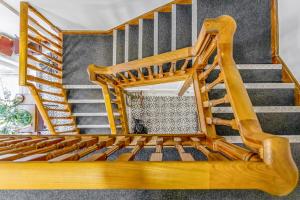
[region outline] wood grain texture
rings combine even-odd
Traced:
[[[125,87],[163,83],[191,78],[194,86],[202,131],[196,141],[189,136],[180,135],[176,136],[158,135],[162,139],[161,143],[155,136],[142,136],[148,138],[147,142],[141,143],[139,135],[109,136],[97,136],[98,140],[102,137],[112,138],[113,142],[104,144],[108,149],[104,152],[97,153],[81,162],[64,162],[68,160],[75,160],[96,150],[93,143],[87,143],[86,137],[76,137],[66,136],[66,141],[39,147],[35,146],[34,137],[21,140],[17,138],[4,138],[0,143],[0,160],[17,162],[0,162],[0,188],[5,189],[259,189],[275,195],[286,195],[294,189],[298,182],[298,170],[291,155],[289,143],[287,139],[263,132],[233,58],[233,40],[236,27],[236,21],[229,16],[221,16],[217,18],[205,20],[198,38],[194,46],[109,67],[98,67],[91,64],[88,69],[90,80],[99,85],[109,86],[117,86],[121,91]],[[279,56],[277,1],[273,0],[271,5],[272,13],[271,17],[272,27],[272,57],[274,62],[283,64],[283,81],[295,83],[295,101],[299,103],[300,95],[300,85]],[[51,120],[42,104],[42,99],[34,86],[27,83],[28,78],[32,81],[38,81],[49,85],[50,83],[27,76],[25,71],[27,62],[27,44],[21,42],[21,76],[20,83],[25,83],[30,89],[49,130],[53,133],[57,133],[51,124]],[[213,128],[214,124],[230,125],[238,130],[247,149],[235,146],[227,142],[212,131],[206,131]],[[32,10],[43,20],[54,29],[61,33],[53,24],[27,4],[21,3],[21,37],[38,43],[38,39],[28,35],[28,9]],[[235,118],[231,120],[215,119],[211,116],[211,107],[220,103],[230,102]],[[220,77],[207,86],[205,81],[210,71],[203,72],[208,60],[213,54],[216,49],[217,55],[215,60],[219,65],[222,72]],[[171,63],[191,58],[198,58],[190,70],[183,67],[176,72],[174,65],[167,73],[162,71],[162,64]],[[227,92],[226,100],[209,100],[206,92],[223,81]],[[169,145],[175,147],[183,161],[191,162],[164,162],[162,147]],[[133,161],[135,156],[140,149],[151,145],[156,147],[155,153],[151,154],[150,162],[141,162]],[[184,150],[184,145],[189,145],[204,153],[210,161],[206,162],[193,161],[193,157]],[[118,161],[113,162],[105,161],[109,156],[123,148],[134,147],[130,153],[121,154]],[[141,70],[149,70],[153,66],[160,66],[159,74],[149,73],[149,75],[142,75]],[[53,52],[61,55],[61,42],[55,43],[42,36],[54,46]],[[177,3],[190,4],[190,1],[174,1],[161,9],[168,13],[170,5]],[[122,75],[129,70],[134,70],[141,74],[137,77]],[[141,17],[137,17],[126,24],[136,24]],[[152,19],[152,12],[142,15],[146,19]],[[117,73],[122,74],[120,78],[113,76]],[[183,89],[183,93],[190,83],[188,82]],[[54,161],[54,163],[43,162],[47,160]],[[115,29],[123,29],[121,25]],[[121,101],[117,98],[115,104]],[[67,116],[60,119],[72,118]],[[37,35],[41,35],[30,28]]]
[[[27,2],[20,2],[20,61],[19,82],[21,86],[26,86],[29,90],[44,121],[48,129],[51,134],[56,134],[69,133],[73,132],[78,133],[78,130],[76,126],[75,119],[71,117],[70,106],[67,101],[66,92],[62,86],[62,43],[63,38],[60,30]],[[72,130],[62,130],[65,126],[57,126],[52,122],[47,109],[44,103],[58,104],[63,106],[63,109],[66,109],[69,119],[74,120],[67,125],[72,124],[73,128]],[[53,98],[62,98],[64,101],[56,100],[46,100],[41,97],[46,94],[55,96]],[[48,86],[50,89],[43,91],[38,85]],[[53,88],[55,90],[59,89],[59,93],[52,92]],[[41,58],[45,58],[51,61],[50,63]],[[54,109],[50,112],[60,112]],[[50,76],[53,80],[48,80]],[[50,55],[47,51],[51,51]],[[46,65],[48,69],[44,69]],[[48,77],[43,76],[48,74]],[[40,67],[42,64],[44,68]]]
[[[41,162],[13,163],[0,163],[0,172],[1,180],[0,187],[3,189],[260,189],[275,195],[284,195],[291,191],[290,186],[294,186],[295,182],[288,182],[279,175],[269,166],[263,163],[255,163],[239,161],[227,162],[125,162],[88,162],[84,163],[72,162],[45,163]],[[83,173],[81,169],[89,169]],[[234,174],[240,174],[237,176],[231,176]]]

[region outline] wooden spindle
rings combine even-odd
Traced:
[[[140,68],[136,71],[138,71],[138,75],[140,79],[140,80],[144,80],[145,78],[144,79],[144,74],[143,74],[141,69]]]
[[[50,68],[59,72],[63,71],[61,69],[61,68],[58,67],[52,64],[39,59],[34,56],[30,55],[28,55],[28,58],[36,62],[46,66]]]
[[[39,93],[42,93],[52,95],[58,97],[62,97],[65,95],[61,93],[57,93],[48,91],[40,90],[42,89],[37,89],[38,94]]]
[[[37,21],[33,18],[30,16],[28,16],[28,19],[32,22],[37,26],[40,28],[49,35],[53,38],[55,38],[58,42],[62,42],[62,40],[56,35],[52,33],[43,26]]]
[[[206,79],[209,75],[218,65],[218,56],[215,56],[213,63],[208,69],[203,72],[204,73],[199,74],[199,80]]]
[[[27,68],[32,70],[40,72],[48,75],[52,77],[57,79],[61,79],[62,78],[61,74],[57,74],[49,72],[48,72],[37,67],[30,64],[27,64]]]
[[[234,129],[238,130],[238,127],[236,122],[235,119],[229,120],[218,118],[206,118],[206,122],[209,124],[220,125],[229,126],[233,128]]]
[[[128,78],[123,75],[123,73],[117,73],[123,80],[125,83],[129,83],[129,82]]]
[[[189,58],[185,59],[185,60],[182,66],[181,67],[180,72],[181,74],[185,74],[186,72],[187,67],[189,62],[191,59],[192,58]]]
[[[217,79],[216,79],[211,83],[202,87],[201,90],[202,93],[208,92],[217,85],[223,82],[224,80],[222,75],[220,74],[222,73],[220,73]]]
[[[168,75],[169,73],[169,76],[173,76],[176,69],[176,62],[172,62],[170,67],[169,71]]]
[[[174,139],[175,147],[177,150],[179,154],[182,161],[195,161],[195,160],[191,154],[190,153],[186,153],[182,145],[182,139],[179,137],[175,137]]]
[[[29,45],[28,48],[29,49],[34,52],[37,53],[50,60],[53,62],[54,62],[59,65],[62,65],[62,61],[58,60],[55,58],[42,52],[42,49],[41,51],[37,49],[31,45]]]
[[[117,75],[111,74],[110,75],[111,79],[118,83],[119,85],[121,83],[119,78],[117,77],[115,76]]]
[[[132,150],[130,153],[124,153],[119,156],[117,160],[120,161],[130,161],[134,160],[134,159],[136,155],[144,146],[147,141],[147,138],[145,137],[140,137],[137,141],[136,145]]]
[[[135,82],[137,81],[137,77],[133,74],[132,73],[130,70],[128,71],[127,71],[132,81]]]
[[[100,149],[104,147],[105,145],[105,141],[102,141],[98,142],[98,138],[96,138],[94,137],[81,142],[81,144],[77,144],[79,150],[78,152],[68,153],[64,154],[54,158],[50,159],[49,162],[69,161],[74,161],[78,160],[82,157],[92,152]],[[85,147],[84,148],[84,149],[81,148]]]
[[[49,47],[42,42],[36,38],[30,35],[28,35],[28,37],[29,41],[30,41],[40,46],[41,46],[49,51],[53,54],[59,57],[61,61],[62,57],[62,54],[59,52]]]
[[[58,89],[62,89],[63,87],[61,83],[48,81],[47,80],[36,77],[29,75],[27,75],[27,80],[29,81],[38,83],[49,86],[49,87],[53,87]]]
[[[126,146],[130,143],[130,139],[129,137],[125,137],[116,142],[113,146],[104,152],[102,153],[95,154],[83,160],[84,161],[101,161],[106,160],[109,156],[117,151],[122,148]]]
[[[222,104],[229,103],[229,99],[227,95],[226,94],[223,98],[211,100],[203,102],[203,106],[206,107],[212,107]]]
[[[14,144],[28,140],[32,139],[30,137],[26,137],[24,138],[20,138],[12,140],[6,141],[0,143],[0,147],[7,146],[13,144]]]
[[[151,66],[149,66],[148,68],[147,66],[148,75],[148,79],[152,80],[153,78],[153,74]]]
[[[53,138],[55,139],[51,139],[37,143],[36,145],[36,149],[30,151],[18,153],[16,154],[8,154],[1,156],[0,157],[0,161],[11,161],[25,157],[30,161],[30,159],[28,159],[28,156],[30,156],[34,154],[38,154],[42,153],[56,149],[56,147],[54,146],[50,146],[63,140],[65,138]],[[48,147],[49,146],[51,147]]]
[[[156,140],[156,149],[155,153],[152,153],[149,161],[162,161],[163,159],[163,155],[162,151],[163,147],[163,141],[164,141],[163,137],[157,137]]]
[[[158,78],[163,78],[163,64],[159,64],[161,65],[158,65],[159,69]]]
[[[203,145],[200,142],[199,138],[193,137],[191,138],[189,138],[193,141],[192,143],[193,147],[198,150],[202,153],[207,157],[208,161],[228,161],[230,160],[221,154],[217,152],[213,152],[208,149]]]
[[[62,49],[62,45],[61,47],[58,43],[52,41],[52,40],[45,36],[41,33],[31,26],[29,24],[28,29],[29,30],[36,35],[42,38],[49,43],[54,47],[58,49]]]
[[[241,147],[227,142],[223,139],[218,139],[213,142],[213,146],[215,151],[217,151],[221,152],[225,155],[234,160],[254,161],[261,161],[259,155],[246,149]]]

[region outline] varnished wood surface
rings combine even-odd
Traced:
[[[289,144],[286,139],[266,133],[262,130],[243,82],[233,58],[233,44],[234,34],[237,26],[235,20],[229,16],[219,16],[221,17],[205,20],[195,45],[188,50],[188,54],[184,57],[194,57],[194,63],[187,76],[187,80],[192,78],[194,87],[198,111],[199,121],[201,132],[205,134],[207,139],[206,142],[207,148],[222,154],[221,156],[207,152],[200,146],[194,144],[197,149],[204,151],[209,159],[220,159],[225,161],[224,156],[232,160],[255,161],[258,167],[270,172],[265,172],[268,177],[271,173],[282,180],[286,178],[281,189],[285,188],[290,191],[294,188],[298,180],[298,170],[291,156]],[[101,68],[91,65],[89,68],[89,74],[93,81],[101,80],[103,77],[116,72],[123,72],[145,66],[159,65],[164,63],[176,61],[182,52],[177,50],[159,55],[118,65],[113,67]],[[233,129],[238,130],[244,143],[252,151],[249,151],[228,143],[219,138],[215,132],[214,125],[222,125],[229,126]],[[213,118],[211,114],[211,107],[225,103],[230,103],[235,117],[231,119]],[[208,92],[213,88],[220,83],[224,83],[227,95],[220,99],[209,99]],[[245,183],[247,178],[255,176],[255,168],[241,171],[247,171],[248,177],[238,172],[244,180],[239,182],[241,185],[246,184],[249,188],[251,184],[259,189],[266,190],[260,183]],[[213,68],[218,65],[222,70],[215,80],[206,85],[206,79]],[[193,160],[191,155],[186,154],[180,143],[178,139],[175,144],[182,161]],[[212,57],[215,51],[217,52],[212,68],[205,69],[209,58]],[[132,84],[137,86],[146,82],[146,78],[141,76],[141,81],[133,81]],[[160,154],[157,152],[151,156],[150,160],[160,160]],[[227,160],[222,167],[220,164],[220,169],[224,170],[223,175],[227,173]],[[167,72],[170,77],[178,77],[179,75],[174,73],[171,66],[170,72]],[[123,82],[122,87],[125,87],[130,81],[123,77]],[[163,80],[160,72],[155,78],[158,82]],[[181,93],[185,93],[184,92],[191,81],[187,81]],[[120,82],[109,81],[109,84],[116,85],[121,85]],[[223,182],[219,180],[230,189],[230,184],[227,180]],[[279,194],[272,188],[267,189],[273,194]],[[168,55],[176,55],[176,58],[168,59]],[[242,163],[241,168],[246,167]],[[217,174],[217,168],[213,171]],[[238,184],[233,188],[239,188]],[[106,82],[107,78],[101,81]],[[230,180],[235,178],[230,176]],[[97,80],[97,72],[99,76]],[[269,181],[265,180],[270,185]]]
[[[239,161],[227,162],[130,162],[114,161],[116,162],[60,162],[51,164],[40,162],[14,163],[0,163],[0,174],[1,178],[0,189],[260,189],[275,195],[283,195],[289,193],[295,184],[295,182],[286,182],[285,178],[278,175],[268,166],[263,163],[255,163]],[[87,169],[83,173],[82,169]]]
[[[26,2],[20,2],[20,9],[20,62],[19,85],[28,87],[40,113],[49,131],[53,134],[59,134],[71,132],[78,132],[75,122],[75,119],[71,117],[70,107],[67,101],[65,91],[62,86],[62,35],[60,29],[58,28],[34,8]],[[68,125],[72,124],[74,128],[69,131],[57,130],[58,127],[62,128],[63,126],[57,126],[52,122],[47,109],[44,103],[49,103],[59,105],[63,105],[64,109],[67,110],[68,118],[74,120],[73,123],[69,123]],[[63,101],[45,99],[41,98],[43,94],[53,95],[57,97],[62,97]],[[50,80],[37,74],[49,75],[47,76],[52,78],[57,81]],[[41,85],[49,87],[46,91],[38,86]],[[50,60],[50,63],[39,57],[43,57]],[[59,111],[61,109],[52,109],[51,112]],[[47,54],[45,50],[50,51],[52,54]],[[52,89],[61,91],[54,93]],[[41,67],[42,64],[45,68]],[[45,69],[46,66],[49,69]]]
[[[91,81],[101,84],[116,86],[121,90],[126,86],[133,86],[166,82],[193,77],[193,84],[203,82],[203,86],[197,88],[198,107],[207,109],[209,114],[211,102],[219,104],[220,100],[205,99],[201,102],[200,97],[207,97],[207,92],[218,84],[224,82],[227,94],[226,99],[220,103],[230,103],[234,113],[234,119],[227,120],[213,118],[205,114],[201,129],[202,133],[195,141],[195,136],[142,136],[150,139],[141,144],[141,137],[128,135],[112,137],[113,142],[104,144],[109,148],[104,153],[96,154],[91,158],[82,160],[83,162],[68,162],[68,160],[78,160],[82,156],[103,147],[103,137],[111,138],[111,136],[96,136],[98,144],[87,142],[86,137],[79,137],[69,136],[59,143],[41,147],[35,142],[40,136],[19,139],[1,137],[0,148],[1,159],[18,162],[0,162],[0,175],[3,179],[0,184],[5,189],[93,189],[130,189],[259,189],[275,195],[286,195],[296,187],[298,180],[298,170],[291,156],[289,143],[286,139],[263,132],[237,68],[233,59],[233,38],[237,23],[229,16],[222,16],[217,18],[205,20],[196,43],[191,47],[139,60],[104,68],[96,68],[92,64],[89,69]],[[218,124],[227,125],[238,130],[244,142],[248,149],[241,148],[227,142],[218,136],[210,133],[205,128]],[[277,2],[273,0],[272,5],[272,54],[274,62],[283,63],[278,54],[278,35]],[[222,72],[218,79],[206,86],[204,82],[210,71],[203,72],[209,58],[213,55],[214,51],[218,51],[216,59]],[[184,64],[178,72],[173,68],[163,74],[161,65],[168,62],[172,63],[184,59],[190,59],[195,57],[197,62],[189,71]],[[166,162],[162,161],[163,154],[161,149],[168,145],[176,148],[183,162]],[[150,158],[150,162],[142,162],[132,161],[138,151],[150,145],[155,146],[156,150]],[[210,161],[206,162],[194,161],[193,157],[183,149],[186,144],[204,153]],[[26,11],[21,14],[21,37],[28,39],[37,43],[37,38],[24,34],[24,30],[28,31]],[[299,85],[285,64],[283,77],[285,81],[296,82],[296,103],[300,98]],[[117,161],[111,162],[104,161],[112,154],[122,148],[133,148],[131,153],[122,154]],[[61,40],[56,43],[46,36],[41,38],[49,43],[54,53],[61,54]],[[141,72],[137,78],[132,74],[128,76],[121,73],[130,70],[140,72],[144,67],[150,74],[145,77]],[[49,130],[51,131],[51,121],[41,103],[39,109],[44,119],[48,121]],[[157,74],[153,73],[150,68],[157,64],[160,70]],[[23,50],[29,47],[25,43],[20,45],[23,49],[22,58],[28,57]],[[39,95],[33,88],[33,93],[37,102],[41,102]],[[19,82],[26,82],[28,77],[22,67],[21,72],[27,76]],[[52,23],[40,16],[50,26],[58,31]],[[40,37],[40,33],[30,27],[31,32]],[[28,4],[22,3],[21,11],[28,8]],[[21,66],[26,66],[26,60],[22,60]],[[153,14],[149,13],[144,18],[151,18]],[[176,3],[190,3],[190,1],[180,1]],[[163,138],[163,143],[159,144],[159,138]],[[52,162],[32,162],[35,160]],[[83,173],[82,168],[90,169]],[[164,11],[168,12],[168,8],[164,7]],[[32,82],[38,79],[30,78]],[[129,24],[137,23],[133,20]],[[39,16],[40,14],[32,10]],[[116,99],[116,103],[121,99]]]

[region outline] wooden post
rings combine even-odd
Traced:
[[[27,53],[28,47],[28,3],[26,2],[21,2],[20,5],[20,47],[19,66],[19,85],[22,86],[26,86],[27,81],[26,76],[27,78],[27,57],[28,51]]]
[[[113,110],[111,102],[111,99],[108,86],[109,85],[101,84],[102,88],[102,92],[104,97],[105,102],[106,110],[108,116],[108,120],[110,125],[111,130],[111,134],[115,134],[117,133],[115,121],[114,117]]]
[[[201,80],[201,82],[198,77],[199,77],[199,71],[197,70],[193,75],[193,82],[194,90],[196,101],[198,116],[198,120],[201,131],[205,133],[208,136],[206,137],[214,138],[216,137],[216,133],[215,126],[212,124],[210,125],[206,123],[206,118],[209,117],[211,118],[212,117],[212,113],[210,108],[204,108],[203,103],[204,102],[208,100],[208,94],[206,93],[202,93],[201,90],[202,87],[205,86],[205,81]]]
[[[116,92],[118,99],[119,97],[120,103],[120,113],[122,117],[122,127],[124,132],[122,133],[125,134],[129,134],[129,129],[127,115],[126,109],[126,105],[124,95],[124,90],[121,88],[116,87]]]
[[[271,0],[271,41],[272,57],[272,61],[273,63],[277,63],[277,58],[279,55],[279,33],[278,16],[278,1],[276,0]]]

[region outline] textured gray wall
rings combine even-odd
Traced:
[[[112,36],[102,35],[64,35],[63,52],[63,84],[92,84],[89,80],[87,72],[87,68],[89,64],[94,64],[102,66],[107,66],[112,65],[112,52],[113,48]]]
[[[156,43],[157,49],[155,50],[155,54],[165,53],[166,52],[171,51],[171,13],[157,13],[156,15],[156,19],[154,20],[157,20],[156,29],[154,34],[156,34],[157,38]]]
[[[126,62],[138,59],[138,43],[139,33],[138,26],[136,25],[126,25],[125,30],[125,62]]]
[[[123,63],[125,60],[125,31],[123,30],[116,30],[116,59],[115,57],[116,61],[116,64]]]
[[[270,40],[271,36],[270,21],[270,0],[198,0],[198,8],[197,12],[198,20],[198,33],[200,30],[202,25],[205,18],[213,18],[222,15],[230,15],[236,20],[237,24],[237,29],[234,40],[235,40],[234,49],[234,57],[236,62],[241,64],[244,63],[271,63],[271,51]]]
[[[154,48],[154,20],[148,19],[140,19],[139,24],[139,59],[146,57],[152,56],[154,52],[153,50]]]

